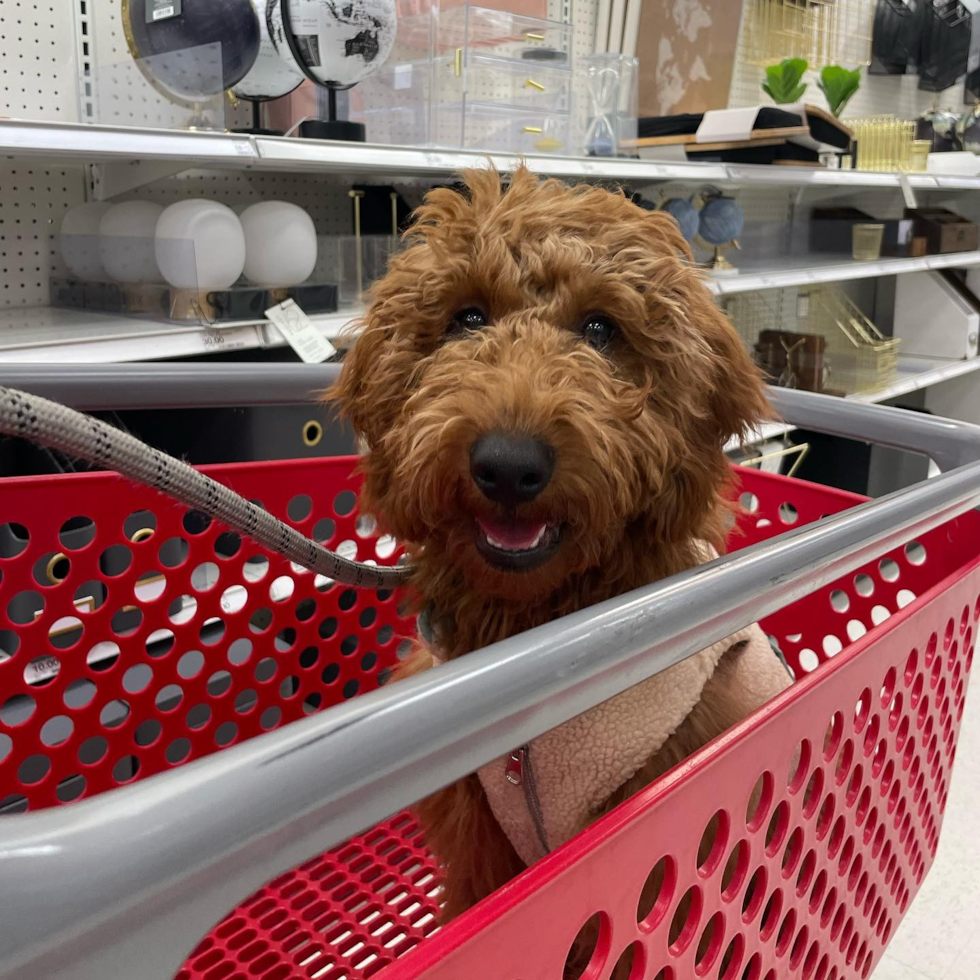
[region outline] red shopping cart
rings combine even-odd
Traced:
[[[582,928],[596,939],[586,979],[628,975],[632,979],[833,980],[868,976],[929,869],[938,843],[980,615],[980,516],[967,509],[980,494],[975,464],[878,507],[875,526],[854,509],[862,497],[782,477],[740,469],[742,513],[731,547],[746,556],[739,583],[724,559],[679,582],[680,594],[748,595],[736,617],[752,607],[753,576],[777,566],[791,571],[771,578],[762,624],[782,650],[798,679],[791,689],[448,927],[438,928],[439,872],[409,809],[286,871],[217,922],[197,920],[199,943],[176,974],[179,980],[252,980],[393,978],[531,980],[566,977],[566,955]],[[187,801],[212,791],[212,808],[222,800],[208,759],[276,729],[276,761],[330,734],[311,725],[335,717],[332,732],[358,724],[361,696],[383,685],[414,627],[395,592],[356,592],[256,548],[227,529],[110,473],[0,480],[0,832],[8,844],[8,883],[21,879],[0,934],[0,976],[96,976],[59,959],[59,946],[20,946],[17,906],[32,906],[28,839],[41,863],[46,839],[68,875],[87,864],[89,878],[64,878],[64,906],[77,905],[108,868],[76,841],[100,832],[96,803],[142,812],[145,843],[108,840],[105,853],[153,848],[160,834],[193,836],[201,811],[183,811],[169,792],[182,779]],[[351,458],[212,466],[211,475],[347,557],[394,563],[399,551],[358,508]],[[266,793],[241,796],[225,816],[231,824],[247,806],[252,827],[273,830],[253,852],[259,870],[270,854],[283,867],[304,828],[291,825],[293,796],[268,757]],[[163,853],[147,855],[145,904],[143,936],[113,937],[96,928],[85,942],[133,944],[158,963],[186,950],[160,950],[151,925],[180,913],[150,895],[173,871]],[[241,885],[201,843],[202,873],[184,869],[188,899],[220,878]],[[814,540],[827,552],[808,584],[800,583]],[[620,601],[596,612],[597,636],[605,615],[626,624]],[[818,536],[806,529],[824,516],[843,513]],[[640,900],[650,875],[661,883],[657,897]],[[852,543],[848,554],[834,552],[831,532]],[[248,864],[248,832],[235,830],[244,844],[236,861]],[[76,813],[79,823],[28,823]],[[117,788],[140,781],[153,799]],[[723,629],[704,605],[705,630]],[[411,790],[393,784],[391,796],[411,800]],[[324,769],[348,761],[322,754]],[[699,649],[704,637],[690,633],[688,647]]]

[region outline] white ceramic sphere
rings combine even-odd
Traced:
[[[114,205],[101,219],[99,227],[101,261],[109,278],[126,283],[148,283],[161,281],[160,272],[155,259],[155,234],[157,221],[164,209],[159,204],[143,201],[129,201]]]
[[[245,239],[239,218],[231,208],[221,203],[202,199],[191,199],[178,202],[165,209],[161,215],[156,227],[156,259],[164,278],[174,287],[207,290],[228,288],[240,277],[245,261]]]
[[[60,248],[63,260],[69,271],[76,279],[96,281],[105,279],[106,273],[101,259],[98,234],[101,220],[114,205],[107,202],[89,202],[72,207],[65,214],[60,231]]]
[[[246,250],[244,274],[251,283],[266,286],[283,287],[295,285],[307,279],[313,271],[317,260],[317,237],[313,221],[304,209],[294,204],[278,201],[265,201],[250,206],[241,213],[241,221],[245,236]]]

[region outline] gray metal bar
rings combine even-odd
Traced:
[[[76,409],[90,411],[103,410],[188,408],[306,403],[315,400],[316,392],[332,385],[339,374],[341,364],[253,363],[234,363],[214,364],[172,363],[92,364],[11,364],[0,366],[0,383],[60,402]]]
[[[107,365],[36,364],[0,365],[0,382],[84,410],[148,408],[178,408],[303,403],[313,401],[316,392],[334,384],[342,365],[338,364],[311,365],[279,362],[271,363],[181,364],[156,363]],[[980,457],[980,437],[965,436],[962,424],[944,419],[795,390],[771,387],[768,395],[785,422],[819,431],[928,454],[945,470]]]
[[[846,573],[980,503],[980,461],[905,490],[514,637],[424,674],[165,774],[71,807],[0,820],[0,979],[99,980],[109,976],[169,980],[200,936],[220,917],[266,881],[492,759]]]
[[[820,432],[921,453],[931,457],[945,471],[980,458],[980,428],[952,420],[931,415],[772,386],[769,390],[770,399],[779,414],[788,423]]]

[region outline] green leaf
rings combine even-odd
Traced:
[[[833,115],[838,118],[849,100],[858,90],[860,83],[860,69],[849,70],[837,65],[828,65],[822,69],[818,86],[824,94]]]
[[[778,104],[785,104],[799,101],[807,87],[806,83],[801,83],[801,79],[808,66],[807,60],[800,58],[784,59],[780,64],[766,67],[766,80],[762,85],[765,92]]]

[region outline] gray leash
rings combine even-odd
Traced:
[[[184,463],[103,422],[55,402],[0,385],[0,433],[21,437],[45,447],[55,448],[153,488],[228,525],[259,544],[301,566],[346,585],[367,589],[390,588],[405,582],[411,571],[410,566],[378,566],[347,560],[307,538],[266,511]]]

